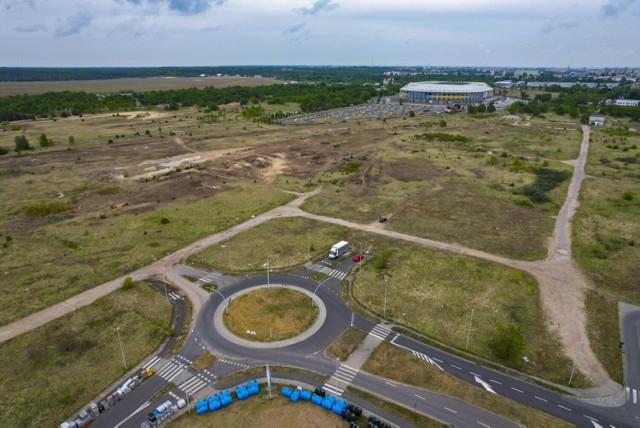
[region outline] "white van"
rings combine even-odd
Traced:
[[[341,256],[349,251],[349,245],[347,241],[341,241],[332,246],[332,247],[329,253],[329,259],[335,259]]]

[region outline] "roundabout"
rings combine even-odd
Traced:
[[[215,310],[213,322],[215,330],[223,337],[229,341],[248,348],[278,348],[292,345],[305,340],[315,334],[322,326],[326,319],[327,311],[323,300],[315,294],[304,288],[298,286],[282,284],[263,284],[245,288],[230,295]],[[270,296],[277,293],[276,299],[289,299],[292,304],[300,303],[305,301],[316,310],[304,311],[300,308],[293,307],[286,313],[279,313],[268,315],[270,309],[262,307],[256,307],[255,304],[269,305]],[[249,297],[255,297],[252,308],[244,303]],[[257,326],[256,331],[245,328],[252,323]],[[270,340],[281,336],[287,337],[280,340]],[[260,319],[260,314],[270,318]],[[254,309],[248,314],[247,309]],[[291,317],[291,312],[298,312]],[[232,322],[234,327],[228,327]],[[241,304],[243,309],[238,309]],[[277,326],[273,330],[272,325]]]

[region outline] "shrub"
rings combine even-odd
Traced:
[[[0,147],[0,155],[4,155],[8,154],[9,150],[1,146]]]
[[[49,202],[38,202],[34,203],[24,206],[21,210],[26,214],[30,216],[42,216],[71,210],[75,207],[71,204],[66,202],[58,201],[51,201]]]
[[[570,173],[566,171],[562,171],[545,168],[541,168],[536,171],[536,181],[531,185],[523,187],[523,194],[527,196],[533,203],[541,203],[548,202],[549,199],[546,193],[558,186],[563,181],[570,177]]]
[[[163,216],[160,220],[160,224],[168,224],[170,222],[168,218],[164,217]]]
[[[129,276],[125,278],[121,286],[122,289],[124,290],[128,290],[134,288],[136,284],[130,276]]]
[[[516,362],[522,353],[525,347],[525,340],[521,329],[519,326],[512,324],[498,324],[495,330],[493,339],[491,341],[490,345],[495,356],[505,361]]]
[[[625,190],[622,194],[622,198],[625,200],[629,201],[633,200],[633,196],[634,196],[633,192],[630,190]]]

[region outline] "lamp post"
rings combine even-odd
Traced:
[[[384,291],[384,297],[383,314],[383,318],[386,318],[386,314],[387,298],[387,290],[388,276],[386,275],[384,275],[385,286]]]
[[[127,365],[124,352],[122,343],[119,331],[119,326],[116,331],[117,331],[117,335],[121,352],[123,363],[125,370],[127,369]]]
[[[569,380],[568,384],[571,385],[573,377],[575,372],[577,361],[578,358],[582,351],[583,347],[583,341],[581,341],[580,344],[580,348],[574,359],[573,365]]]
[[[468,328],[467,336],[466,341],[465,349],[468,349],[469,342],[473,316],[474,312],[474,308],[473,310],[472,308],[471,313]]]
[[[267,279],[268,285],[270,284],[270,280],[269,267],[269,257],[267,254],[267,260],[266,264],[267,272]]]
[[[233,269],[232,268],[231,255],[231,248],[229,240],[226,245],[221,245],[222,248],[227,248],[228,250],[229,270]]]

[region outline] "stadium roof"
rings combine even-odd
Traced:
[[[484,82],[451,82],[429,81],[423,82],[413,82],[408,84],[401,88],[401,91],[431,92],[452,93],[462,93],[485,92],[494,89]]]

